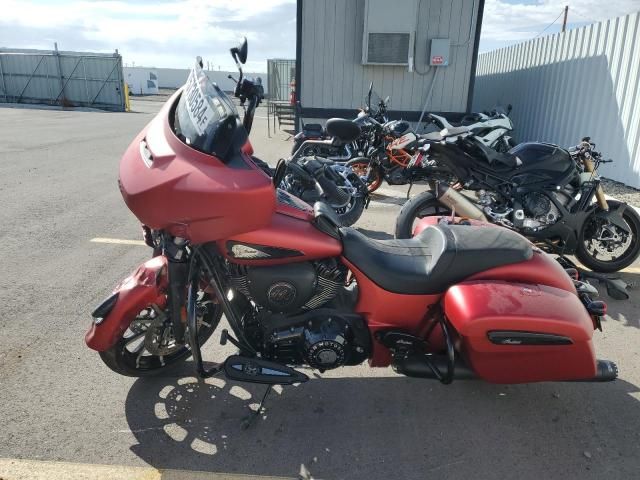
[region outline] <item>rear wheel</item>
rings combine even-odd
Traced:
[[[371,161],[366,158],[357,158],[348,162],[346,165],[351,168],[356,175],[366,184],[368,192],[372,193],[380,187],[383,181],[382,174],[379,169],[371,166]]]
[[[594,271],[606,273],[620,271],[633,263],[640,253],[640,243],[639,239],[640,229],[640,217],[633,207],[627,206],[622,214],[623,219],[629,229],[628,233],[604,219],[593,215],[586,220],[579,241],[576,256],[581,263]],[[617,209],[621,204],[615,201],[607,201],[611,211]]]
[[[413,197],[404,204],[398,216],[396,221],[395,238],[400,239],[404,239],[411,238],[416,224],[421,219],[428,216],[443,216],[450,215],[451,211],[440,203],[431,192],[425,192]]]
[[[352,225],[358,221],[362,214],[364,210],[365,204],[365,199],[360,196],[352,196],[346,206],[338,208],[334,208],[341,222],[341,225],[347,227]]]
[[[168,319],[167,312],[150,305],[139,313],[133,320],[123,335],[113,347],[106,351],[100,353],[101,359],[112,370],[122,375],[138,377],[154,375],[165,371],[171,367],[182,362],[191,355],[190,346],[183,344],[177,344],[172,334],[171,323]],[[211,299],[210,295],[200,291],[196,305],[199,339],[201,345],[208,340],[219,324],[222,314],[222,306]]]

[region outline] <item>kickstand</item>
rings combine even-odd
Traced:
[[[410,193],[413,186],[413,181],[410,181],[406,196],[407,200],[410,198]]]
[[[256,411],[252,411],[248,416],[244,418],[240,427],[244,430],[248,429],[253,423],[255,420],[263,411],[266,399],[272,390],[272,385],[268,385],[266,390],[260,402]]]

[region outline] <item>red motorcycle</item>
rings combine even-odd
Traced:
[[[378,241],[338,224],[333,210],[319,202],[313,207],[274,188],[287,165],[279,163],[273,181],[252,160],[248,134],[232,101],[204,75],[200,64],[195,65],[185,86],[173,95],[147,127],[134,139],[120,163],[119,187],[127,205],[142,223],[146,243],[154,249],[154,257],[140,266],[93,313],[94,321],[85,340],[115,372],[136,377],[159,372],[192,355],[199,375],[205,377],[223,372],[231,379],[270,385],[300,383],[309,378],[296,367],[306,366],[322,371],[368,361],[371,367],[393,366],[397,372],[410,376],[436,379],[446,384],[453,380],[475,378],[498,383],[553,381],[609,381],[618,377],[615,363],[595,358],[592,336],[606,310],[604,303],[592,300],[593,288],[571,277],[560,264],[515,232],[485,223],[427,218],[418,224],[412,239]],[[219,325],[223,311],[230,328],[221,332],[221,343],[232,342],[240,352],[205,370],[200,348]],[[235,95],[251,103],[256,85],[241,75],[247,52],[246,43],[231,50],[241,73]],[[328,120],[326,130],[335,138],[348,143],[356,133],[348,120]]]

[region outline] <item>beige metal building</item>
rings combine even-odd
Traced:
[[[352,117],[364,101],[370,82],[374,81],[374,89],[382,98],[390,96],[391,117],[417,121],[425,102],[427,112],[445,112],[451,114],[461,114],[470,110],[473,93],[473,83],[484,0],[298,0],[297,29],[297,66],[296,91],[303,118]]]

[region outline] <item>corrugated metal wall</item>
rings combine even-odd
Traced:
[[[535,39],[524,43],[480,55],[478,59],[475,87],[474,111],[489,109],[496,105],[512,104],[516,139],[520,141],[531,140],[547,141],[564,146],[576,145],[583,136],[591,136],[605,156],[614,159],[614,163],[603,165],[599,172],[604,176],[640,189],[640,12],[553,35]]]
[[[124,104],[122,64],[121,56],[116,53],[106,54],[29,50],[18,50],[0,49],[0,102],[13,103],[28,103],[71,106],[92,107],[123,112]]]
[[[365,0],[303,0],[302,20],[301,81],[301,102],[303,108],[356,108],[362,106],[370,82],[373,81],[378,94],[383,97],[391,96],[391,109],[405,111],[421,111],[437,67],[428,67],[430,38],[450,38],[452,44],[450,66],[441,67],[436,77],[428,111],[466,112],[474,48],[475,22],[481,1],[465,0],[417,0],[418,11],[415,56],[416,69],[423,74],[408,71],[406,66],[362,65],[362,50]],[[393,2],[394,8],[403,9],[407,0]]]

